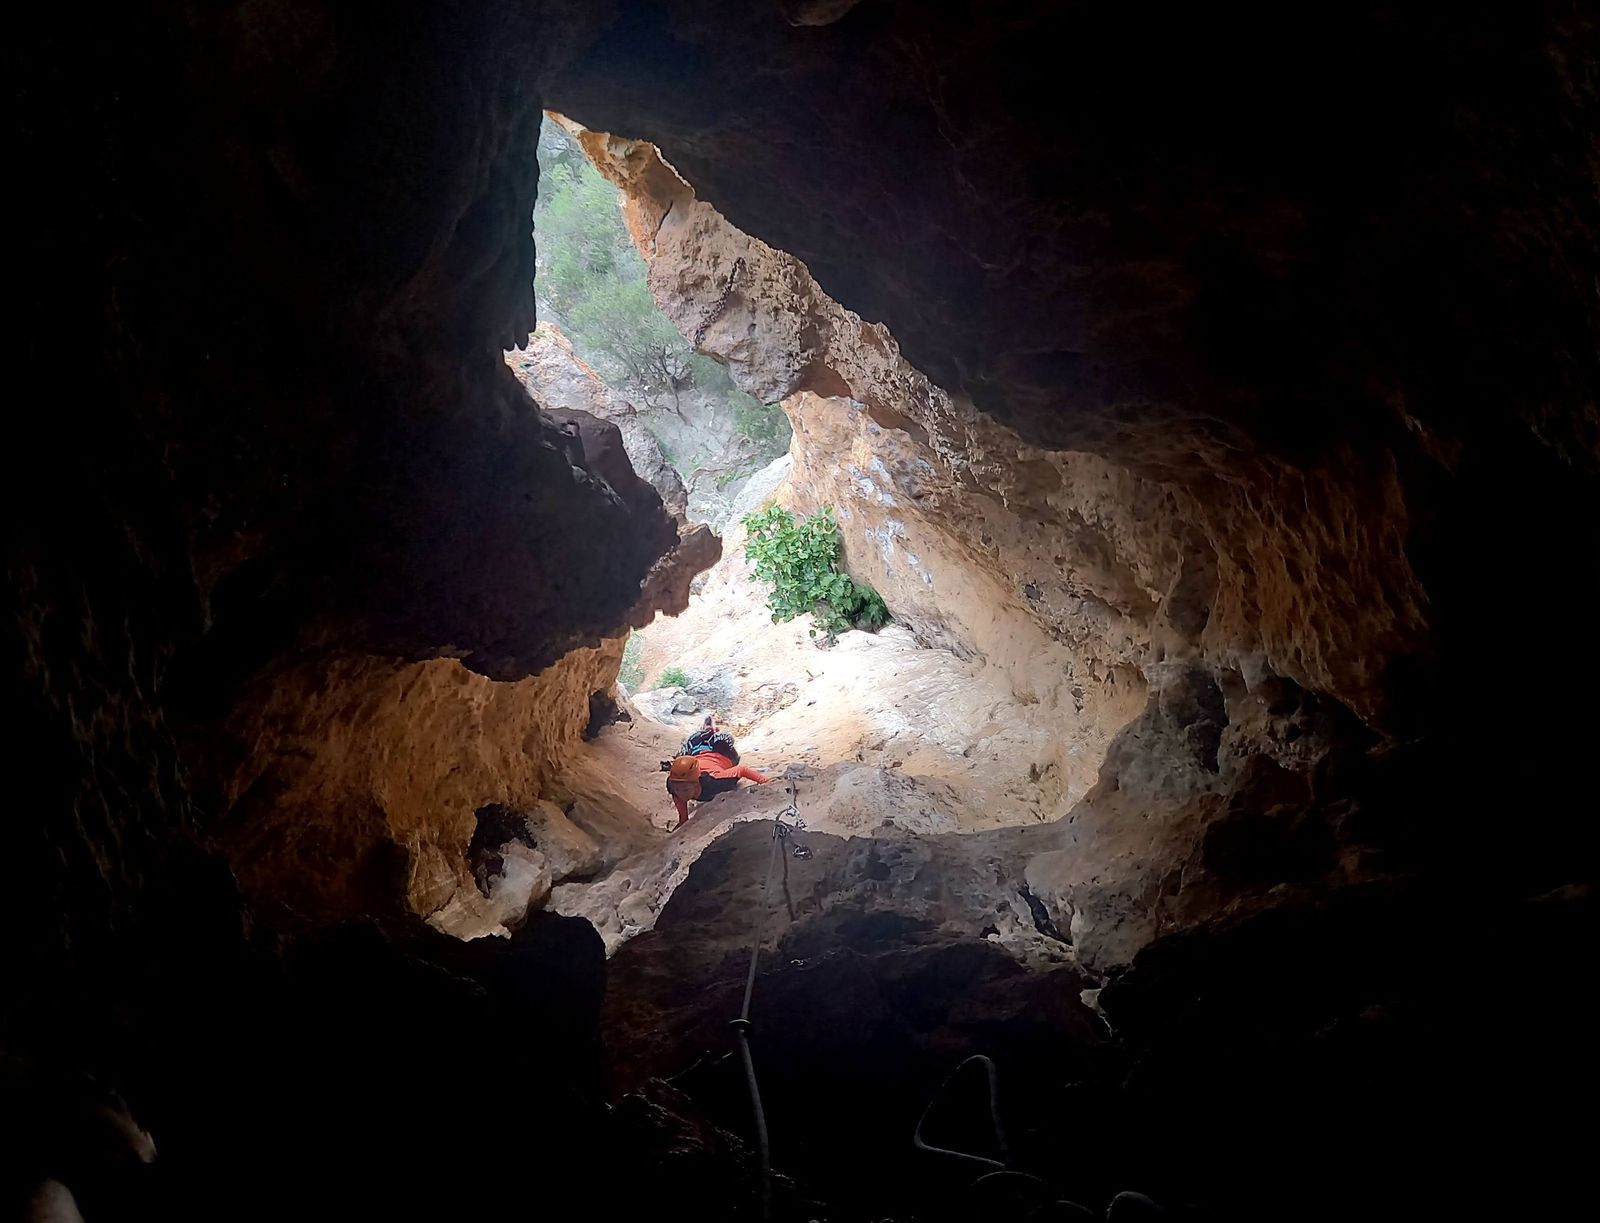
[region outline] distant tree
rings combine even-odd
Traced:
[[[645,282],[610,278],[591,282],[586,295],[568,313],[569,336],[582,336],[587,358],[605,377],[654,407],[668,402],[681,416],[680,395],[695,379],[694,355],[667,317],[659,310]]]
[[[541,186],[534,217],[538,262],[537,289],[541,306],[570,333],[571,314],[591,296],[597,286],[629,281],[644,285],[644,267],[623,226],[614,189],[585,161],[552,160],[541,172]]]
[[[694,381],[694,353],[657,306],[649,290],[645,265],[633,246],[621,217],[618,193],[579,152],[575,158],[559,141],[541,140],[542,184],[534,217],[539,259],[538,287],[542,312],[554,317],[581,356],[609,382],[648,405],[679,407],[680,392]]]

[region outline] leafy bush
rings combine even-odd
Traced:
[[[830,640],[851,627],[876,630],[890,619],[885,604],[875,589],[858,583],[839,569],[839,532],[830,506],[798,521],[788,510],[775,506],[745,516],[742,521],[749,534],[746,552],[755,565],[755,575],[771,587],[768,602],[774,624],[787,621],[807,612],[813,613],[815,625],[810,631],[812,637],[824,632]]]
[[[682,688],[688,687],[690,683],[689,676],[679,667],[673,666],[663,671],[655,686],[659,688],[675,687]]]

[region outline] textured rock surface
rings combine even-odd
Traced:
[[[701,201],[647,144],[582,132],[581,143],[628,195],[627,214],[661,305],[689,335],[704,327],[704,342],[753,394],[781,397],[795,425],[791,472],[777,498],[804,512],[835,506],[851,572],[875,586],[928,652],[924,658],[875,659],[885,678],[846,684],[842,698],[808,682],[838,664],[807,662],[793,630],[761,624],[762,593],[744,575],[741,531],[731,533],[727,558],[703,580],[701,602],[690,615],[652,627],[640,662],[646,675],[670,664],[691,671],[691,691],[662,716],[711,708],[788,754],[819,763],[885,750],[923,772],[957,781],[970,812],[952,825],[967,828],[1065,818],[1059,847],[1030,869],[1030,881],[1076,938],[1086,965],[1123,966],[1170,921],[1202,919],[1232,891],[1203,885],[1196,846],[1242,774],[1218,764],[1218,742],[1230,716],[1222,684],[1234,691],[1232,755],[1305,771],[1332,746],[1325,735],[1287,751],[1248,716],[1269,691],[1300,689],[1271,672],[1258,644],[1240,654],[1241,624],[1228,629],[1227,573],[1188,493],[1092,455],[1027,447],[1014,433],[953,399],[905,362],[885,326],[869,326],[828,298],[798,261],[742,234]],[[708,267],[740,268],[722,314],[701,316]],[[808,683],[796,740],[766,706],[797,699],[801,675]],[[950,734],[969,738],[949,751],[973,764],[927,757]],[[1348,745],[1359,748],[1368,736],[1349,720]],[[1099,776],[1093,802],[1067,814]],[[836,741],[858,725],[867,731],[856,744]],[[975,699],[978,720],[960,714]]]
[[[938,1161],[913,1154],[909,1141],[919,1113],[944,1077],[972,1050],[993,1053],[1010,1092],[1003,1096],[1014,1132],[1027,1132],[1042,1083],[1083,1076],[1105,1049],[1105,1029],[1079,996],[1088,983],[1060,944],[1031,926],[1027,904],[1006,875],[1021,830],[955,837],[918,835],[883,827],[871,836],[843,840],[811,830],[800,835],[812,856],[801,861],[784,852],[771,895],[762,895],[771,838],[770,823],[739,825],[704,851],[649,933],[641,934],[613,957],[605,1018],[614,1088],[627,1089],[649,1075],[672,1074],[715,1116],[741,1127],[748,1108],[735,1059],[725,1058],[727,1020],[739,1012],[752,930],[763,913],[768,941],[755,994],[753,1043],[779,1164],[802,1168],[817,1184],[861,1198],[863,1207],[937,1210],[936,1197],[952,1187]],[[939,1138],[962,1134],[972,1102],[963,1101],[932,1130]],[[1031,967],[1018,962],[1025,946]]]
[[[1030,767],[1051,816],[1062,815],[1148,692],[1147,713],[1117,741],[1090,801],[1067,817],[1060,848],[1031,868],[1030,879],[1076,935],[1087,964],[1123,965],[1168,923],[1203,920],[1236,896],[1292,877],[1349,883],[1362,872],[1334,862],[1323,814],[1293,816],[1290,835],[1253,816],[1256,778],[1289,770],[1290,805],[1321,759],[1366,748],[1374,738],[1345,708],[1383,726],[1379,678],[1427,649],[1421,591],[1402,546],[1410,514],[1388,458],[1371,490],[1359,469],[1287,471],[1275,455],[1238,477],[1267,483],[1242,495],[1172,463],[1106,446],[1106,457],[1027,445],[1017,433],[941,390],[905,361],[885,326],[867,323],[829,298],[798,260],[735,229],[647,144],[588,131],[579,138],[598,166],[628,193],[628,220],[661,306],[758,397],[781,397],[797,431],[786,501],[804,510],[837,506],[851,570],[881,590],[895,615],[927,643],[970,654],[1005,676],[1019,701],[1043,706],[1032,716],[1013,706],[999,721],[1054,724],[1055,742]],[[681,624],[661,630],[650,656],[702,664],[697,692],[715,708],[717,651],[740,655],[743,642],[696,653]],[[1255,870],[1219,865],[1229,842],[1287,835],[1300,849],[1265,849]],[[1274,726],[1299,707],[1318,709],[1311,725]],[[1227,727],[1229,760],[1217,757]]]
[[[591,696],[611,690],[620,664],[622,643],[616,638],[596,648],[573,650],[529,679],[497,682],[448,659],[409,663],[375,655],[325,652],[265,670],[237,697],[221,738],[196,749],[230,762],[214,783],[219,837],[242,884],[259,905],[279,906],[297,920],[328,921],[388,910],[398,901],[448,932],[467,937],[503,932],[568,875],[591,873],[525,847],[488,893],[472,881],[467,851],[478,809],[493,803],[535,811],[560,770],[561,758],[588,728]],[[646,473],[673,513],[679,541],[646,572],[626,623],[642,623],[659,610],[682,611],[694,577],[719,556],[720,544],[706,527],[683,521],[684,489],[632,412],[576,356],[560,334],[544,327],[506,361],[554,422],[564,447],[611,490],[623,490],[642,514],[660,503],[634,473]]]
[[[656,489],[668,511],[683,520],[687,513],[687,493],[677,471],[670,465],[651,431],[644,426],[634,405],[617,397],[573,350],[570,341],[552,324],[544,321],[527,339],[526,347],[506,353],[507,363],[536,402],[548,408],[588,412],[618,426],[632,469]]]
[[[1136,657],[1149,638],[1149,621],[1183,561],[1188,536],[1164,491],[1087,457],[1031,453],[1013,434],[952,399],[906,362],[885,326],[867,324],[829,298],[797,260],[736,230],[705,203],[646,144],[585,132],[581,142],[601,168],[629,193],[628,221],[650,269],[651,286],[664,310],[690,336],[705,324],[703,343],[750,393],[767,400],[781,399],[797,430],[790,484],[801,507],[839,506],[851,568],[880,588],[921,635],[1002,656],[1008,610],[1072,637],[1081,650],[1092,642],[1123,658]],[[1018,663],[1050,644],[1032,640],[1008,647]],[[1066,670],[1064,658],[1033,667],[1041,675]],[[731,290],[720,314],[713,311],[732,275]],[[1097,616],[1108,623],[1098,633],[1084,626]],[[1078,598],[1049,615],[1063,594]],[[987,579],[990,589],[961,588]]]
[[[638,666],[648,684],[671,666],[683,671],[689,682],[686,692],[641,693],[638,700],[649,715],[686,729],[707,712],[716,712],[756,760],[803,761],[815,767],[853,760],[955,785],[964,809],[954,826],[979,828],[1057,818],[1096,781],[1108,742],[1144,705],[1144,682],[1134,671],[1082,701],[1084,687],[1071,677],[1074,656],[1066,646],[1053,642],[1025,612],[1006,606],[992,579],[956,549],[936,550],[943,536],[930,527],[921,534],[932,543],[925,562],[939,574],[940,618],[937,632],[918,613],[928,602],[899,601],[899,587],[883,587],[897,616],[910,613],[878,634],[848,632],[829,648],[817,648],[809,617],[771,624],[764,586],[751,578],[743,526],[734,525],[724,537],[724,557],[698,581],[699,593],[685,614],[659,618],[639,635]],[[771,495],[787,505],[819,494],[815,479],[781,484]],[[981,654],[954,633],[975,622],[989,651]],[[795,473],[809,473],[817,459],[796,462]],[[858,527],[869,515],[864,509],[851,520]],[[913,598],[928,599],[920,580]]]
[[[621,656],[619,642],[574,653],[534,677],[512,683],[493,682],[449,660],[404,665],[368,657],[313,660],[260,678],[260,701],[242,700],[228,724],[225,753],[238,764],[222,781],[218,832],[244,888],[259,904],[282,905],[304,918],[326,920],[359,916],[401,899],[418,915],[429,916],[450,906],[458,929],[480,898],[466,854],[480,808],[493,803],[531,811],[548,791],[566,750],[579,741],[588,719],[588,695],[611,686]]]
[[[702,856],[722,838],[750,821],[768,820],[791,804],[786,775],[798,775],[800,811],[808,830],[858,852],[853,840],[885,836],[896,839],[903,852],[922,862],[924,886],[947,897],[940,921],[969,936],[986,925],[995,927],[1001,940],[1029,943],[1034,932],[1029,911],[1017,897],[1027,852],[1046,843],[1037,830],[1013,830],[998,842],[994,827],[1015,821],[1014,813],[989,813],[969,806],[969,796],[936,777],[922,777],[874,764],[842,763],[817,771],[799,765],[768,785],[743,787],[695,809],[689,822],[670,837],[648,841],[639,851],[621,859],[592,883],[562,885],[552,893],[551,906],[557,913],[585,917],[600,931],[610,954],[652,927]],[[963,875],[965,855],[982,855],[999,842],[1006,847],[1007,870],[987,869],[982,886]],[[710,940],[738,941],[749,932],[707,925],[702,932]],[[943,856],[914,846],[926,837],[947,848]]]
[[[1471,624],[1491,624],[1458,576],[1486,522],[1458,510],[1467,498],[1493,497],[1494,467],[1555,516],[1571,515],[1581,475],[1596,471],[1594,301],[1574,296],[1594,271],[1595,209],[1590,152],[1572,144],[1587,59],[1548,49],[1591,27],[1571,14],[1476,15],[1446,29],[1418,16],[1347,12],[1312,54],[1282,55],[1243,11],[1224,21],[1168,14],[1152,48],[1142,17],[1051,5],[994,22],[960,5],[935,19],[892,4],[801,36],[753,12],[710,20],[697,5],[675,11],[651,41],[654,69],[631,79],[629,56],[603,69],[604,89],[576,69],[560,79],[567,114],[590,126],[655,140],[698,193],[695,202],[625,149],[612,158],[664,201],[639,217],[638,236],[682,249],[670,271],[690,329],[706,319],[742,249],[708,238],[704,202],[797,259],[758,268],[706,337],[738,373],[738,349],[760,343],[765,302],[810,297],[808,272],[865,318],[887,322],[917,368],[1034,444],[1090,452],[1170,484],[1218,561],[1208,640],[1396,728],[1449,711],[1456,696],[1442,670],[1470,664]],[[769,65],[762,115],[805,112],[804,134],[770,131],[727,96],[679,111],[650,104],[676,64],[694,63],[715,44],[714,75],[751,61]],[[827,321],[802,308],[789,321],[783,391],[863,391]],[[1515,67],[1484,73],[1476,66],[1513,44],[1531,48]],[[1551,397],[1571,405],[1562,425],[1547,423]],[[1500,129],[1526,133],[1516,152],[1496,144]],[[898,100],[888,129],[870,98]],[[907,185],[905,199],[876,187],[886,177]],[[1357,100],[1343,84],[1360,76],[1371,88]]]

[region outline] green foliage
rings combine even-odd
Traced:
[[[661,312],[643,281],[596,280],[588,286],[588,291],[565,315],[568,333],[576,345],[581,337],[585,358],[611,383],[654,406],[670,402],[676,408],[681,392],[693,383],[689,349],[669,320]]]
[[[742,521],[749,534],[746,553],[754,563],[756,576],[771,586],[768,602],[774,624],[792,619],[807,612],[813,613],[815,624],[810,635],[825,634],[830,640],[851,627],[874,630],[888,622],[889,614],[881,597],[869,586],[860,584],[839,569],[839,532],[830,506],[799,520],[788,511],[776,506],[745,516]]]
[[[564,320],[588,299],[593,283],[644,282],[644,267],[625,230],[618,205],[616,192],[579,152],[545,158],[545,142],[541,142],[541,182],[534,218],[538,263],[537,287],[544,306]]]
[[[644,678],[641,658],[644,642],[641,634],[636,631],[631,632],[625,646],[618,680],[631,692],[639,691]]]
[[[544,310],[558,318],[577,351],[609,382],[652,404],[663,396],[673,399],[693,380],[692,351],[667,318],[660,312],[648,288],[644,264],[625,230],[616,190],[580,155],[563,158],[551,152],[541,170],[543,179],[534,218],[539,261],[538,288]]]
[[[684,688],[689,687],[690,681],[689,676],[680,667],[674,666],[664,670],[654,687],[661,688],[673,687]]]

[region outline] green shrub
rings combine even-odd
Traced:
[[[766,510],[746,515],[742,521],[749,534],[746,552],[755,565],[755,575],[770,586],[768,604],[774,623],[784,622],[810,611],[816,620],[811,635],[825,634],[830,640],[851,627],[876,630],[890,618],[882,598],[869,586],[860,584],[839,569],[839,532],[830,506],[802,519],[775,505]]]
[[[654,687],[661,688],[673,687],[684,688],[689,686],[690,680],[686,672],[679,667],[674,666],[664,670]]]

